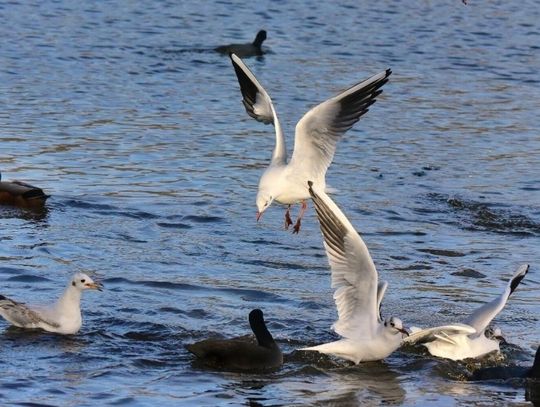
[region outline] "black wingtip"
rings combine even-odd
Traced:
[[[521,273],[512,279],[510,285],[510,292],[509,296],[514,292],[517,287],[521,282],[528,272],[530,267],[527,263],[525,271],[522,273]]]

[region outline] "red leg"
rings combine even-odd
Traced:
[[[289,226],[293,224],[292,220],[290,216],[290,209],[291,205],[288,205],[285,215],[285,230],[287,230]]]
[[[300,212],[296,222],[293,228],[293,233],[299,233],[300,228],[301,224],[301,220],[307,208],[307,203],[304,201],[302,201]]]

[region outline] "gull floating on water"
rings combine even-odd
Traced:
[[[491,338],[486,335],[486,331],[490,323],[499,313],[504,307],[509,297],[515,290],[527,273],[529,269],[529,264],[524,264],[518,268],[507,285],[503,293],[492,301],[483,305],[464,321],[465,325],[470,327],[471,333],[457,333],[451,334],[434,332],[438,329],[436,328],[421,330],[414,333],[404,340],[404,342],[411,343],[422,343],[433,356],[455,360],[460,360],[468,358],[476,358],[491,352],[500,350],[499,343],[501,339],[500,335],[500,331],[495,331]]]
[[[258,210],[257,221],[274,200],[288,206],[285,216],[285,228],[293,224],[290,215],[290,205],[297,203],[303,203],[292,232],[298,233],[303,215],[307,207],[306,201],[309,197],[306,181],[311,180],[323,191],[325,187],[325,174],[333,158],[338,140],[351,128],[376,100],[377,96],[382,92],[381,87],[387,82],[391,72],[390,68],[355,85],[309,110],[296,125],[294,151],[288,164],[284,136],[272,100],[253,74],[238,56],[231,54],[231,60],[237,76],[243,98],[243,103],[248,115],[266,124],[273,124],[276,132],[276,142],[270,164],[260,179],[256,202]]]
[[[11,182],[1,181],[1,172],[0,175],[0,204],[5,205],[11,205],[30,208],[37,208],[42,207],[49,196],[44,193],[42,189],[20,181],[9,181]]]
[[[63,294],[55,304],[47,308],[30,307],[22,303],[16,302],[4,296],[0,295],[0,314],[5,320],[18,327],[32,329],[42,329],[46,331],[64,334],[74,334],[78,332],[82,324],[82,319],[80,305],[81,296],[83,290],[90,289],[102,290],[102,285],[94,281],[87,275],[83,273],[76,273],[70,281]]]
[[[262,47],[262,43],[267,39],[267,34],[265,30],[260,30],[252,43],[236,44],[232,44],[220,46],[214,49],[219,53],[229,55],[231,52],[241,57],[259,56],[264,54]]]
[[[384,359],[401,345],[403,335],[408,335],[400,319],[392,317],[383,321],[379,312],[382,299],[387,286],[386,282],[378,283],[378,274],[366,245],[342,212],[326,193],[314,191],[310,182],[309,193],[311,194],[324,239],[324,244],[331,269],[332,286],[335,290],[334,297],[339,319],[332,327],[343,339],[321,345],[300,349],[334,355],[356,363]]]
[[[223,340],[215,339],[207,339],[197,343],[185,346],[189,351],[194,354],[206,364],[216,368],[243,371],[276,369],[281,366],[283,362],[283,357],[279,347],[266,327],[263,316],[263,312],[259,309],[255,309],[250,312],[249,317],[249,321],[251,328],[257,339],[257,344],[241,339],[227,339]]]

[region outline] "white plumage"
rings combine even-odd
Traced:
[[[469,328],[469,332],[453,333],[449,333],[445,335],[433,334],[433,330],[437,330],[440,328],[432,328],[417,331],[404,340],[405,342],[414,343],[422,343],[428,350],[434,356],[456,360],[460,360],[468,358],[476,358],[491,352],[500,350],[499,344],[501,339],[500,330],[493,335],[487,336],[485,331],[490,323],[504,307],[508,299],[528,272],[529,268],[529,264],[523,264],[515,272],[505,288],[504,292],[492,301],[483,305],[479,308],[465,320],[463,325]]]
[[[338,140],[351,128],[376,100],[377,96],[382,92],[381,88],[388,80],[391,69],[381,72],[314,107],[306,113],[296,126],[294,151],[288,164],[284,135],[271,99],[265,90],[252,73],[238,56],[231,54],[231,58],[240,86],[246,111],[252,117],[261,122],[275,125],[276,141],[270,164],[260,179],[256,202],[258,210],[257,221],[273,201],[289,206],[285,216],[285,226],[293,225],[289,213],[290,205],[302,202],[302,208],[294,227],[294,233],[300,230],[300,221],[307,206],[305,200],[309,198],[306,182],[311,179],[320,190],[325,190],[325,174],[333,158]]]
[[[18,327],[30,329],[42,329],[46,331],[64,334],[74,334],[78,332],[82,325],[82,318],[80,306],[82,291],[88,289],[94,289],[101,290],[103,286],[99,283],[94,281],[84,273],[76,273],[69,282],[63,294],[56,303],[48,307],[30,307],[24,304],[12,300],[4,296],[0,296],[0,314],[5,320]]]

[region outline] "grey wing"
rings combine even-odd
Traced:
[[[464,323],[474,327],[476,330],[478,335],[482,334],[492,320],[504,307],[508,299],[526,275],[529,269],[529,264],[523,264],[517,269],[507,285],[503,293],[492,301],[483,305],[474,312]]]
[[[324,239],[324,244],[331,269],[332,288],[334,288],[334,298],[338,313],[338,320],[334,325],[334,330],[339,334],[345,337],[350,338],[357,334],[369,335],[375,331],[378,322],[377,285],[378,275],[374,264],[367,248],[362,239],[336,204],[324,192],[316,191],[312,188],[313,183],[309,182],[309,191],[313,200],[320,226]]]
[[[448,325],[424,329],[419,330],[411,334],[403,339],[404,342],[413,344],[416,343],[424,343],[439,339],[453,335],[459,334],[463,334],[468,335],[476,333],[476,330],[472,327],[468,325],[464,324],[451,324],[453,325]]]
[[[26,306],[25,304],[16,302],[4,296],[0,296],[0,315],[15,326],[26,328],[37,328],[44,323],[54,327],[59,327],[59,325],[53,322],[46,320],[35,311]]]
[[[308,179],[315,180],[320,179],[325,173],[333,158],[338,140],[366,113],[382,92],[381,88],[388,80],[392,70],[388,69],[355,85],[334,97],[316,106],[306,113],[296,126],[294,151],[291,157],[290,165],[303,167],[307,172]]]

